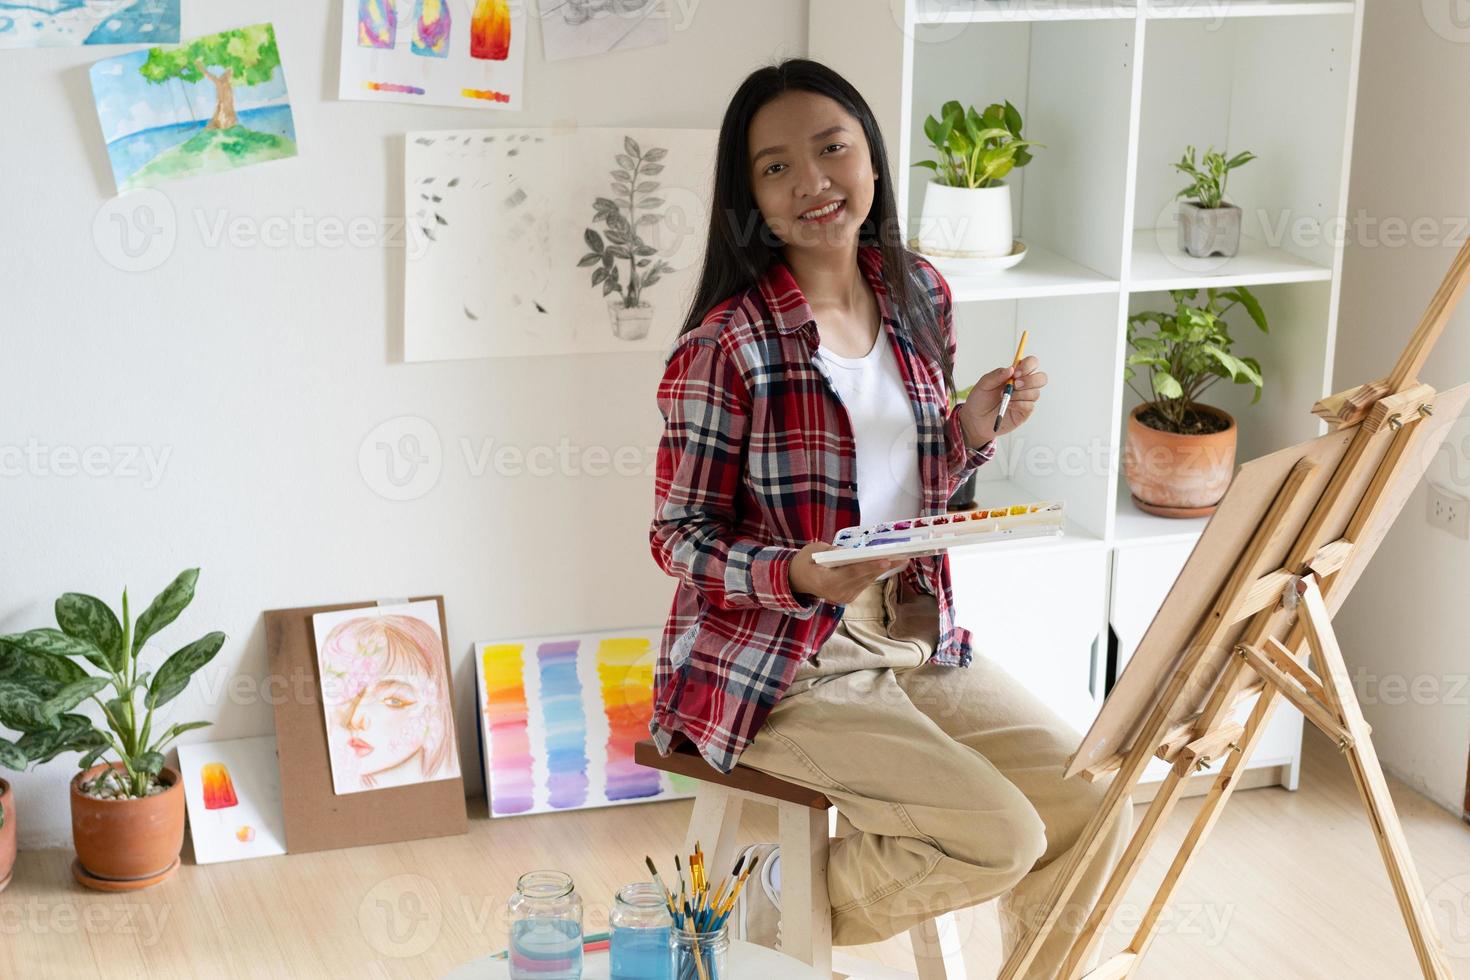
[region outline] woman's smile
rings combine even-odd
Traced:
[[[355,736],[348,740],[348,746],[361,758],[374,751],[374,746],[358,737]]]
[[[845,199],[840,198],[804,212],[799,216],[799,220],[810,223],[826,223],[837,220],[845,211],[846,204]]]

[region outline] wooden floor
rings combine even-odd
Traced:
[[[520,871],[552,866],[572,872],[587,904],[587,931],[603,928],[614,886],[641,877],[645,853],[669,866],[689,813],[687,800],[491,821],[478,804],[467,836],[206,866],[187,863],[169,883],[124,897],[87,892],[70,882],[68,851],[22,853],[11,888],[0,894],[0,976],[30,978],[433,977],[503,946],[506,934],[503,903]],[[1300,791],[1257,789],[1237,794],[1197,861],[1138,976],[1157,980],[1265,977],[1384,980],[1418,975],[1391,891],[1344,761],[1325,739],[1309,729]],[[1470,979],[1470,827],[1396,783],[1393,794],[1457,976]],[[971,979],[994,977],[1000,961],[993,902],[959,914]],[[1122,921],[1135,922],[1165,864],[1162,847],[1128,897]],[[756,807],[742,830],[750,840],[775,838],[769,809]],[[1200,802],[1194,799],[1178,804],[1165,843],[1177,843]],[[902,939],[866,948],[871,958],[894,965],[904,964]]]

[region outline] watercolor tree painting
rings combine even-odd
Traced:
[[[275,34],[271,24],[260,24],[203,37],[177,47],[156,47],[100,62],[92,67],[93,90],[119,192],[196,174],[213,173],[297,155],[296,135]]]

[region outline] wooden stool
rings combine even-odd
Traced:
[[[692,854],[696,840],[703,846],[708,867],[723,875],[734,863],[741,810],[747,801],[776,807],[781,858],[781,951],[827,974],[835,968],[840,973],[873,978],[916,977],[920,980],[966,980],[963,959],[953,939],[956,935],[952,914],[940,915],[908,930],[915,954],[915,975],[872,964],[855,956],[834,951],[831,942],[831,913],[826,880],[830,838],[851,832],[851,826],[822,793],[739,765],[726,775],[709,765],[689,742],[684,741],[665,759],[650,739],[635,746],[635,761],[644,766],[692,778],[700,781],[683,851]],[[943,948],[946,933],[952,940],[948,953]]]

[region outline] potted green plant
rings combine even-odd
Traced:
[[[1238,253],[1242,210],[1224,199],[1229,172],[1256,158],[1249,150],[1228,158],[1209,147],[1200,163],[1196,163],[1196,147],[1188,145],[1180,161],[1171,166],[1191,178],[1191,183],[1176,193],[1175,198],[1186,197],[1191,199],[1180,204],[1178,214],[1178,247],[1195,258],[1216,255],[1231,257]]]
[[[163,752],[182,733],[207,726],[209,722],[174,723],[160,735],[154,733],[155,712],[183,691],[194,674],[217,654],[226,636],[214,631],[178,649],[153,671],[141,669],[145,644],[174,620],[193,599],[199,569],[187,569],[172,581],[133,622],[126,589],[121,596],[121,620],[101,599],[78,593],[64,593],[53,606],[58,628],[41,628],[0,637],[0,726],[22,734],[15,741],[0,737],[0,764],[15,770],[50,761],[64,752],[81,752],[80,771],[71,781],[73,833],[77,856],[73,874],[83,885],[107,891],[131,890],[159,882],[174,871],[182,844],[185,807],[179,773],[165,764]],[[106,724],[101,726],[75,709],[87,700],[96,704]],[[99,696],[110,687],[112,697]]]
[[[658,249],[644,240],[638,229],[661,222],[663,215],[656,210],[666,204],[663,198],[654,195],[660,181],[649,179],[662,171],[667,148],[651,148],[644,153],[636,141],[624,135],[624,153],[616,154],[616,167],[610,171],[615,198],[597,197],[594,201],[594,222],[605,225],[602,234],[592,227],[585,228],[584,239],[589,251],[579,260],[578,267],[592,267],[591,286],[600,286],[607,303],[614,336],[628,341],[646,338],[653,318],[653,306],[643,300],[644,291],[656,284],[664,273],[673,271],[673,267],[657,257]],[[619,262],[626,262],[627,279],[624,283]]]
[[[1268,322],[1256,297],[1245,287],[1204,289],[1204,303],[1197,302],[1200,289],[1170,290],[1175,306],[1172,312],[1147,311],[1134,314],[1128,318],[1125,380],[1142,401],[1128,416],[1124,463],[1125,477],[1136,505],[1146,512],[1167,517],[1197,517],[1212,513],[1229,485],[1234,468],[1237,430],[1234,419],[1224,410],[1201,403],[1198,398],[1221,378],[1255,387],[1252,405],[1259,400],[1264,385],[1260,365],[1253,357],[1236,357],[1225,315],[1239,305],[1262,332],[1268,332]],[[1132,382],[1140,369],[1149,375],[1149,392],[1140,391]]]
[[[930,114],[924,122],[924,134],[936,152],[936,158],[918,161],[914,165],[934,172],[926,186],[917,245],[919,250],[934,255],[960,259],[1005,256],[1013,251],[1011,191],[1004,179],[1013,169],[1027,165],[1033,159],[1029,148],[1043,145],[1022,138],[1022,114],[1008,101],[988,106],[983,113],[952,100],[942,106],[938,120]]]

